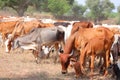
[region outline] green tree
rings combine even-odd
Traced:
[[[120,6],[117,7],[118,17],[118,22],[116,23],[120,24]]]
[[[67,12],[70,8],[71,5],[73,4],[74,0],[0,0],[0,8],[6,7],[10,7],[14,9],[18,14],[19,16],[23,16],[25,11],[26,11],[29,6],[31,6],[35,8],[37,10],[41,12],[51,12],[56,15],[62,15]]]
[[[49,11],[48,6],[48,0],[33,0],[32,2],[33,6],[37,9],[35,10],[40,10],[38,11],[42,12],[45,11],[43,12],[48,12]]]
[[[84,14],[87,8],[86,6],[80,5],[76,3],[75,3],[72,8],[72,10],[73,16],[78,17],[83,17]]]
[[[118,13],[120,13],[120,6],[118,6],[117,9]]]
[[[38,9],[41,13],[42,11],[46,12],[50,12],[51,11],[48,6],[55,3],[59,3],[60,1],[56,0],[52,1],[52,2],[48,0],[34,0],[33,3],[35,4],[33,4],[35,7],[37,11]],[[68,2],[66,3],[72,6],[74,2],[74,0],[64,0],[62,1],[63,3],[66,2],[64,3]],[[56,6],[55,4],[54,6]],[[62,3],[60,3],[60,4],[61,4]]]
[[[109,15],[112,11],[114,8],[114,4],[112,3],[108,0],[86,0],[86,4],[88,8],[90,13],[89,18],[90,16],[92,20],[93,19],[95,22],[99,22],[100,20],[107,19]]]
[[[62,15],[68,11],[69,11],[71,6],[70,5],[68,1],[64,0],[56,0],[58,1],[54,0],[48,0],[48,8],[50,11],[51,12],[56,16],[61,16]]]
[[[71,5],[73,5],[74,1],[75,0],[67,0],[67,2]]]
[[[0,6],[3,7],[10,7],[14,9],[18,14],[19,16],[23,16],[25,11],[26,11],[28,7],[32,2],[32,0],[1,0],[0,3],[0,4],[4,4]]]

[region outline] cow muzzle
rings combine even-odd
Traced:
[[[66,74],[67,72],[67,70],[62,70],[62,72],[61,70],[62,74]]]

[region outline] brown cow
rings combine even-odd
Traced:
[[[83,65],[82,67],[83,64],[81,60],[84,58],[84,55],[82,51],[83,49],[83,52],[86,45],[89,41],[90,40],[93,38],[97,37],[101,37],[105,38],[106,42],[104,44],[105,47],[106,45],[109,46],[105,49],[108,51],[105,52],[106,56],[105,56],[106,58],[106,62],[105,67],[108,68],[110,62],[109,59],[110,49],[114,40],[114,33],[110,30],[109,29],[104,27],[99,27],[101,28],[96,28],[95,31],[95,33],[94,30],[92,31],[88,29],[85,31],[85,29],[81,30],[80,31],[78,35],[81,37],[77,37],[76,41],[75,42],[76,45],[74,46],[79,48],[78,49],[81,47],[81,53],[80,58],[81,64],[81,68],[83,71]],[[107,73],[107,69],[104,74],[105,76]],[[94,44],[97,45],[97,44],[98,43]],[[94,33],[94,35],[92,34]]]
[[[85,59],[88,55],[88,58],[90,55],[91,59],[90,65],[91,71],[91,75],[90,73],[91,77],[93,74],[94,64],[95,58],[96,56],[100,56],[103,57],[104,61],[104,66],[107,66],[105,65],[106,59],[105,58],[110,56],[107,54],[106,55],[106,51],[111,48],[108,47],[110,47],[109,44],[110,46],[109,41],[110,40],[107,40],[103,37],[97,37],[93,38],[87,42],[86,46],[81,50],[80,61],[79,63],[77,60],[76,60],[72,58],[73,59],[70,59],[71,66],[72,64],[75,70],[76,76],[76,77],[80,77],[79,76],[81,72],[80,64],[81,66],[84,62],[85,64]]]
[[[71,58],[70,61],[70,66],[74,68],[75,72],[75,77],[77,78],[81,75],[79,74],[83,74],[80,72],[82,72],[80,68],[80,62],[75,59],[76,58]]]
[[[80,65],[82,66],[84,62],[85,56],[88,55],[86,56],[91,56],[90,69],[91,67],[91,77],[93,74],[94,64],[95,58],[97,55],[100,56],[102,56],[104,60],[104,64],[103,64],[105,68],[108,67],[108,62],[107,64],[110,54],[108,52],[110,51],[111,45],[111,40],[107,39],[109,38],[103,37],[95,37],[91,39],[87,42],[85,47],[81,49],[80,62],[81,60]]]
[[[114,33],[107,28],[103,27],[98,27],[100,28],[84,28],[78,29],[80,30],[71,35],[67,41],[66,42],[64,49],[64,53],[59,55],[61,56],[60,57],[62,69],[62,73],[66,73],[67,72],[67,68],[69,64],[70,58],[72,56],[69,56],[71,51],[72,51],[73,48],[81,52],[80,54],[80,67],[82,71],[84,70],[83,66],[83,62],[82,64],[83,61],[81,63],[81,60],[83,60],[82,58],[85,58],[81,56],[87,43],[88,43],[88,41],[95,37],[106,37],[104,38],[110,41],[108,41],[109,43],[109,47],[107,47],[106,56],[107,54],[106,58],[106,62],[104,63],[106,63],[105,67],[108,68],[110,60],[108,56],[110,52],[110,49],[109,49],[111,46],[114,39]],[[104,74],[105,76],[107,73],[107,69]]]

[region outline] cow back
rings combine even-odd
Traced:
[[[86,28],[83,28],[78,31],[76,36],[75,43],[75,47],[78,48],[81,46],[84,47],[87,42],[91,39],[95,37],[103,37],[107,39],[108,39],[108,41],[112,42],[109,44],[112,45],[114,38],[114,33],[108,29],[103,27],[99,27],[101,28],[88,28],[90,29]],[[110,46],[110,47],[111,47],[112,46]]]

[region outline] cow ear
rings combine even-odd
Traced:
[[[64,51],[62,50],[60,50],[60,53],[64,53]]]
[[[61,55],[59,54],[64,54],[64,51],[59,49],[58,54]]]
[[[64,51],[60,43],[59,45],[58,52],[60,53],[64,53]]]
[[[61,53],[63,53],[65,52],[61,49],[59,49],[60,54]]]

